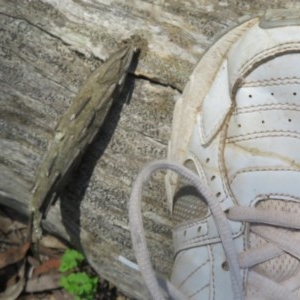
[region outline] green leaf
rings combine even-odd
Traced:
[[[98,278],[96,277],[89,277],[88,274],[81,272],[78,273],[73,273],[67,276],[63,276],[61,279],[60,283],[62,287],[75,296],[76,299],[93,300],[95,293],[96,295],[98,283]]]
[[[61,264],[59,270],[60,272],[64,272],[77,268],[80,262],[81,262],[85,259],[83,255],[79,252],[75,250],[71,249],[67,249],[63,255],[61,260]]]

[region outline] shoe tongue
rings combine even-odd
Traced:
[[[235,108],[229,121],[224,156],[226,172],[232,193],[239,205],[252,206],[272,211],[282,211],[300,214],[300,191],[299,187],[300,151],[300,68],[297,67],[300,61],[300,53],[289,53],[280,55],[261,63],[241,81],[235,96]],[[278,283],[282,283],[300,273],[300,264],[298,259],[287,253],[280,256],[254,266],[252,270]],[[262,244],[268,243],[268,241],[251,231],[251,227],[256,225],[249,224],[250,228],[247,240],[249,248],[255,248]],[[278,228],[274,227],[276,231],[285,233],[296,239],[300,238],[300,230]],[[256,295],[255,289],[248,285],[248,294]]]
[[[285,253],[285,254],[254,266],[252,269],[258,273],[267,277],[274,281],[279,283],[289,279],[291,277],[296,275],[300,270],[300,263],[298,259],[289,254]],[[256,207],[264,209],[280,211],[285,212],[296,213],[300,214],[300,204],[296,202],[280,200],[265,200],[259,202]],[[249,248],[255,248],[268,242],[256,234],[252,232],[250,227],[250,232],[248,241],[249,243]],[[284,231],[288,234],[292,234],[295,238],[299,238],[300,232],[296,230],[279,228],[275,230],[280,230]]]

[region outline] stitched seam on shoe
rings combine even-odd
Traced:
[[[265,57],[267,56],[271,56],[272,54],[276,54],[279,52],[283,51],[300,50],[299,48],[300,44],[299,42],[288,42],[290,43],[285,43],[279,44],[275,46],[265,50],[257,54],[256,54],[247,60],[246,61],[238,70],[238,73],[242,75],[247,71],[248,71],[249,67],[252,66],[253,62],[258,61],[261,59],[267,58]]]
[[[224,193],[224,197],[220,200],[218,201],[221,203],[225,201],[228,197],[228,190],[230,187],[228,184],[228,177],[226,172],[225,171],[226,169],[224,159],[224,149],[226,144],[227,138],[227,131],[230,120],[229,114],[228,117],[224,120],[224,124],[223,129],[219,134],[220,135],[219,139],[218,150],[218,157],[217,155],[218,163],[218,167],[220,175],[220,178],[222,186]],[[230,114],[231,116],[232,111],[232,109]]]
[[[209,284],[207,284],[201,288],[194,293],[188,296],[189,298],[189,299],[200,293],[200,292],[206,288],[210,287],[209,286]],[[215,294],[213,290],[213,295]],[[213,297],[214,300],[214,296]]]
[[[251,81],[242,81],[240,85],[241,85],[241,88],[248,87],[258,87],[278,85],[297,84],[299,84],[300,82],[300,77],[293,76],[295,77],[276,78],[267,79],[263,80]]]
[[[199,223],[207,223],[207,219],[212,215],[210,213],[209,216],[205,217],[205,219],[198,219],[187,224],[174,226],[174,230],[176,230],[176,233],[179,229],[180,231],[189,229],[197,225],[197,226],[202,225]]]
[[[300,170],[299,169],[291,168],[246,168],[241,170],[240,170],[234,174],[230,180],[230,185],[235,180],[238,175],[245,173],[262,172],[276,171],[295,172],[300,172]]]
[[[224,150],[226,146],[227,142],[227,137],[228,129],[230,122],[232,111],[231,112],[231,113],[224,122],[223,130],[220,133],[218,149],[218,167],[220,175],[220,178],[222,185],[224,193],[224,197],[218,202],[222,203],[227,199],[229,198],[233,204],[236,204],[235,198],[230,186],[229,179],[228,175],[225,170],[226,170],[224,154],[225,152]],[[241,230],[240,230],[235,234],[239,234]]]
[[[216,179],[221,181],[221,188],[222,186],[224,192],[224,196],[223,198],[218,200],[220,202],[218,203],[223,203],[228,197],[227,187],[226,184],[224,184],[222,176],[223,175],[221,171],[222,167],[223,167],[224,170],[224,166],[221,167],[220,166],[220,162],[222,158],[222,149],[220,149],[221,141],[222,140],[225,148],[226,140],[226,135],[227,129],[229,122],[231,113],[229,111],[228,113],[228,117],[223,120],[224,124],[223,129],[219,132],[215,138],[216,139],[217,139],[219,135],[219,142],[217,152],[217,156],[218,162],[217,167],[219,171],[220,175],[216,176],[220,178]],[[199,133],[201,137],[201,139],[206,138],[202,135],[205,135],[203,127],[202,128],[203,122],[202,123],[203,118],[201,116],[200,119],[200,123],[198,119],[197,124],[201,123],[200,124],[201,129]],[[209,183],[211,182],[207,179],[207,182],[211,188],[212,190],[212,187]],[[214,186],[213,190],[216,191],[215,187]],[[211,216],[211,212],[207,217]],[[232,107],[231,110],[232,112]],[[201,162],[200,165],[201,167]]]
[[[240,67],[238,71],[242,74],[245,72],[244,69],[248,70],[250,64],[250,67],[253,63],[254,62],[260,60],[277,53],[283,51],[299,50],[298,48],[300,45],[300,43],[298,42],[289,42],[291,43],[287,43],[279,44],[275,46],[265,50],[257,54],[256,54],[250,58]]]
[[[175,253],[176,257],[175,262],[174,261],[173,269],[176,269],[177,264],[181,261],[184,255],[184,252],[180,251],[177,255]]]
[[[210,239],[208,238],[202,240],[198,239],[200,240],[195,239],[194,241],[190,241],[186,243],[183,243],[183,246],[177,247],[179,249],[175,251],[180,251],[189,249],[191,247],[201,247],[209,245],[207,244],[216,243],[221,243],[221,241],[220,237],[215,237]],[[200,242],[205,244],[199,245],[194,245]]]
[[[179,290],[182,286],[183,285],[184,285],[186,281],[190,278],[199,270],[209,262],[208,258],[207,260],[200,265],[198,266],[187,275],[184,280],[181,281],[178,286]]]
[[[259,111],[281,110],[288,111],[290,110],[295,111],[300,111],[300,105],[295,104],[277,103],[267,103],[269,104],[254,105],[237,108],[235,110],[232,114],[232,116],[234,116],[245,113],[249,113]]]
[[[206,175],[200,162],[198,158],[194,152],[193,151],[189,151],[187,157],[184,162],[189,161],[187,160],[192,160],[195,166],[198,173],[197,175],[201,178],[201,180],[205,181],[205,184],[208,184],[208,181]]]
[[[214,236],[216,237],[209,237],[205,238],[197,237],[189,239],[183,242],[184,246],[184,248],[180,247],[177,247],[181,250],[185,249],[196,243],[210,241],[211,243],[216,242],[220,242],[220,237],[218,236]],[[238,236],[244,229],[244,226],[241,226],[239,230],[235,232],[231,232],[234,237]]]
[[[226,143],[228,144],[232,143],[237,142],[254,139],[258,138],[273,137],[280,137],[284,136],[285,137],[300,138],[300,132],[294,131],[273,130],[269,131],[263,131],[255,132],[247,134],[234,136],[232,137],[228,137]]]
[[[212,248],[212,247],[210,244],[208,247],[211,258],[211,272],[210,274],[212,278],[210,281],[211,286],[210,291],[212,290],[213,292],[212,299],[215,299],[215,281],[214,270],[214,266],[215,262],[213,253]]]
[[[281,193],[271,193],[269,194],[261,194],[257,195],[254,199],[249,202],[249,207],[254,207],[254,205],[258,202],[262,200],[272,200],[272,197],[287,197],[292,199],[288,201],[293,201],[298,203],[298,200],[300,203],[300,197],[297,197],[293,195]],[[280,199],[278,200],[283,200],[281,199]]]
[[[202,115],[201,116],[200,124],[201,128],[201,133],[206,144],[211,140],[207,138],[211,135],[211,133],[216,131],[217,130],[215,129],[220,127],[222,123],[226,122],[226,115],[231,115],[230,111],[232,111],[232,105],[228,110],[219,117],[219,121],[216,123],[214,125],[208,132],[208,134],[206,134],[206,131],[204,127],[204,119]]]
[[[204,237],[205,235],[187,239],[182,243],[184,245],[184,249],[180,246],[175,248],[179,248],[180,250],[185,249],[196,243],[209,241],[212,242],[219,242],[220,240],[220,239],[219,235],[211,236],[209,236],[210,229],[209,222],[207,222],[207,232],[206,236],[208,237]],[[234,237],[240,235],[240,233],[244,230],[244,226],[241,226],[239,230],[235,232],[231,232]],[[187,230],[189,229],[187,228],[186,228]],[[216,234],[218,234],[217,232]],[[176,251],[178,251],[177,249]]]
[[[223,121],[227,124],[224,124],[223,130],[219,133],[220,137],[219,138],[220,140],[218,146],[218,152],[217,156],[218,162],[218,167],[220,175],[220,178],[224,195],[224,196],[221,200],[217,200],[221,203],[225,201],[228,197],[227,186],[226,182],[224,180],[228,177],[226,173],[224,171],[224,165],[219,163],[222,162],[223,158],[223,149],[224,145],[222,144],[222,140],[225,144],[226,142],[226,135],[229,117],[225,120]],[[184,246],[184,248],[180,247],[177,248],[181,249],[185,249],[189,247],[189,246],[198,242],[204,242],[208,241],[213,242],[218,242],[220,241],[220,237],[218,236],[202,238],[206,235],[209,235],[210,230],[209,227],[209,221],[207,224],[208,227],[207,234],[201,236],[188,239],[183,242]],[[238,236],[242,231],[243,233],[244,228],[242,225],[239,230],[235,232],[231,232],[233,236]],[[196,222],[193,224],[188,224],[183,227],[181,227],[181,230],[187,230],[197,224]],[[201,219],[202,223],[206,220],[210,217],[211,217],[211,213],[209,213],[209,214],[205,219]],[[230,188],[230,184],[228,180],[228,185]],[[201,125],[202,127],[202,123],[201,121]]]

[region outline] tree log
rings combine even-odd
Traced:
[[[121,41],[137,35],[146,41],[135,68],[130,71],[124,91],[116,100],[106,120],[95,141],[87,150],[78,169],[73,172],[68,185],[48,214],[42,225],[49,232],[59,236],[83,251],[90,263],[99,274],[113,283],[126,294],[137,299],[147,299],[149,295],[135,266],[128,223],[127,208],[132,183],[136,175],[146,162],[166,157],[174,104],[184,87],[196,63],[207,48],[222,34],[242,21],[263,13],[270,5],[268,1],[218,0],[179,1],[175,0],[92,0],[88,1],[60,0],[25,1],[9,0],[0,0],[0,161],[0,204],[11,208],[22,215],[28,216],[28,207],[37,169],[53,136],[54,127],[72,101],[85,78],[115,50]],[[163,276],[169,276],[172,266],[172,251],[171,224],[168,204],[165,195],[163,173],[157,173],[144,192],[143,202],[144,222],[154,267]],[[272,8],[295,7],[295,2],[290,0],[272,2]]]

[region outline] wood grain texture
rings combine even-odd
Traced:
[[[70,105],[87,76],[117,49],[119,43],[136,33],[149,43],[143,48],[135,69],[131,71],[126,82],[124,91],[115,102],[96,140],[87,150],[77,171],[73,172],[71,182],[51,210],[43,225],[47,230],[68,240],[75,246],[83,250],[89,261],[102,276],[110,280],[128,295],[140,299],[148,296],[138,272],[124,263],[124,258],[134,261],[131,245],[127,213],[127,203],[132,182],[139,169],[148,161],[166,157],[166,149],[169,136],[174,104],[199,58],[218,36],[245,19],[258,15],[271,6],[275,8],[296,7],[296,2],[291,0],[273,1],[222,0],[181,1],[177,0],[87,0],[83,1],[63,0],[24,1],[10,0],[0,0],[0,204],[8,206],[27,216],[31,192],[38,166],[44,157],[58,121]],[[172,266],[172,246],[168,208],[164,193],[163,173],[158,173],[145,191],[143,201],[145,225],[154,264],[157,271],[165,276],[170,273]]]

